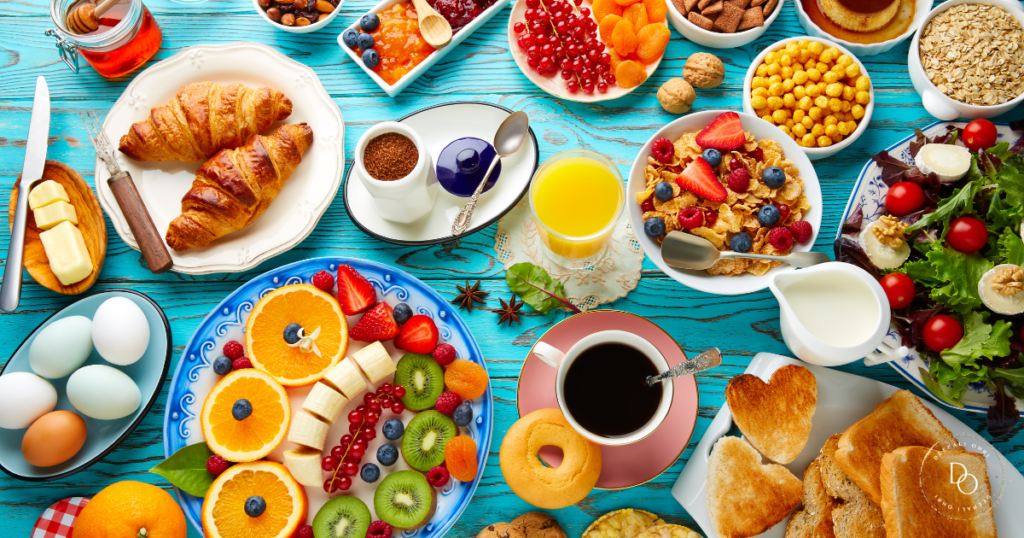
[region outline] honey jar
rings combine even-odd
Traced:
[[[58,28],[48,29],[45,34],[54,38],[61,58],[76,74],[79,69],[79,54],[101,75],[112,78],[121,76],[131,72],[143,65],[159,50],[162,40],[162,32],[152,15],[140,0],[121,0],[100,16],[98,29],[84,34],[73,32],[68,22],[68,16],[76,8],[94,0],[50,0],[51,17]]]

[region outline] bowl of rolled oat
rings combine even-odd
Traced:
[[[950,121],[961,117],[973,119],[993,117],[1005,113],[1024,101],[1024,38],[1024,9],[1019,1],[1001,0],[949,0],[932,11],[912,41],[908,59],[908,70],[914,87],[921,96],[924,108],[939,120]]]

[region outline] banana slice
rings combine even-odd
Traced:
[[[313,387],[311,391],[307,396],[303,404],[302,409],[324,420],[329,423],[333,424],[349,400],[344,396],[329,386],[321,382],[317,382]]]
[[[312,487],[320,487],[323,483],[323,472],[321,466],[321,452],[309,449],[304,448],[286,450],[284,453],[284,464],[294,479],[302,485]]]
[[[325,444],[329,426],[324,422],[315,416],[306,411],[301,411],[293,416],[288,435],[288,440],[300,445],[322,451]]]
[[[325,374],[323,381],[327,383],[350,400],[355,399],[368,389],[367,385],[360,373],[358,368],[352,360],[347,358],[342,360]]]
[[[366,377],[370,380],[371,384],[375,384],[381,380],[395,373],[396,369],[395,363],[381,342],[377,341],[354,353],[352,357],[355,362]]]
[[[909,245],[905,240],[899,248],[894,248],[881,242],[872,231],[872,227],[881,225],[879,221],[874,221],[863,229],[860,235],[860,243],[871,262],[877,267],[883,269],[892,269],[901,266],[909,257],[911,250]]]
[[[1010,264],[1001,264],[986,272],[979,281],[978,287],[980,296],[987,307],[994,312],[1006,315],[1015,315],[1024,313],[1024,290],[1021,290],[1021,280],[1024,276],[1024,269],[1018,266]]]

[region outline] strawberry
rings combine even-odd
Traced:
[[[721,151],[732,151],[741,147],[746,143],[746,138],[740,118],[736,112],[725,112],[713,119],[696,137],[696,143],[703,148],[712,148]]]
[[[710,164],[701,157],[696,157],[676,179],[677,184],[683,189],[691,192],[699,196],[715,202],[720,202],[725,200],[727,196],[727,191],[717,178]]]
[[[338,301],[344,314],[349,316],[366,311],[376,303],[375,290],[370,282],[349,265],[339,265],[337,272]]]
[[[350,330],[349,337],[356,341],[367,342],[386,341],[395,338],[399,333],[399,328],[393,316],[391,307],[385,303],[381,302],[372,307]]]
[[[403,350],[416,353],[429,354],[436,348],[439,334],[436,326],[430,317],[423,315],[414,315],[402,326],[399,334],[395,342],[396,347]]]

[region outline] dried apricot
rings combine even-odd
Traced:
[[[620,15],[610,14],[601,19],[599,25],[599,34],[602,41],[610,44],[612,39],[612,32],[616,24],[623,19]]]
[[[612,34],[612,39],[613,47],[619,52],[620,56],[627,55],[635,50],[637,46],[637,40],[632,23],[625,19],[618,22],[614,28]]]
[[[451,476],[461,481],[466,482],[472,481],[476,477],[478,470],[478,462],[476,453],[477,447],[475,442],[471,437],[459,435],[453,438],[445,445],[445,464]]]
[[[449,389],[465,399],[471,400],[482,396],[488,387],[488,379],[487,374],[483,367],[471,361],[459,359],[449,365],[445,373],[444,380]]]
[[[638,44],[636,51],[637,55],[643,60],[648,63],[660,57],[664,52],[670,38],[670,31],[664,23],[652,23],[642,28],[637,34]]]
[[[642,0],[614,0],[618,5],[623,6],[628,6],[641,1]]]
[[[666,0],[642,0],[646,10],[649,23],[662,22],[666,22],[667,8]]]
[[[601,21],[608,15],[622,16],[623,8],[613,0],[594,0],[592,4],[592,12],[596,20]]]
[[[614,48],[609,49],[609,54],[611,58],[610,64],[610,71],[614,74],[619,64],[625,60]]]
[[[632,88],[640,85],[646,80],[647,76],[646,67],[641,63],[631,60],[627,60],[620,63],[615,70],[615,76],[617,84],[623,88]]]
[[[623,18],[629,21],[633,24],[633,28],[634,32],[639,32],[642,28],[648,24],[648,16],[644,6],[641,2],[630,6],[623,11]]]

